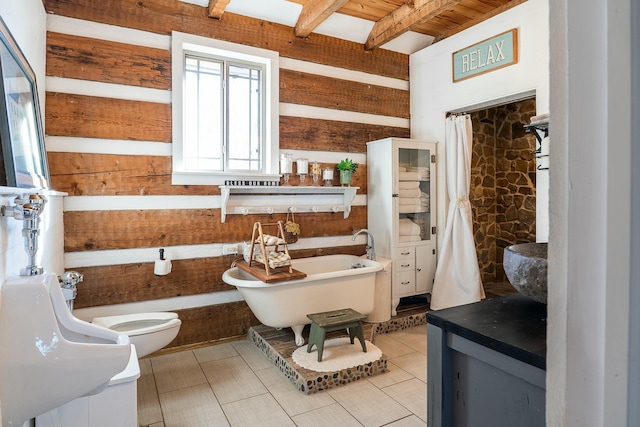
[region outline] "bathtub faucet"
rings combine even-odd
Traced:
[[[367,236],[366,255],[367,259],[376,261],[375,249],[374,238],[372,234],[366,229],[361,229],[353,235],[352,240],[355,241],[356,237],[361,234],[366,234]]]

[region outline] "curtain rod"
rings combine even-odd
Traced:
[[[536,90],[531,90],[520,93],[502,97],[473,105],[466,106],[459,109],[454,109],[446,112],[446,118],[450,115],[454,115],[467,114],[483,110],[508,104],[512,102],[516,102],[528,99],[535,99],[536,95]]]

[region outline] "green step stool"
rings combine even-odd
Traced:
[[[325,337],[326,333],[342,329],[348,329],[351,344],[354,344],[354,338],[357,336],[360,341],[363,352],[367,351],[363,334],[362,321],[366,316],[350,308],[320,313],[308,314],[307,317],[312,321],[311,326],[307,352],[310,353],[313,345],[316,345],[318,352],[317,360],[321,363]]]

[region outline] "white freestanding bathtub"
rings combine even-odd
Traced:
[[[307,274],[306,278],[295,280],[266,283],[236,267],[231,268],[224,272],[222,278],[224,282],[237,288],[258,320],[265,325],[276,328],[290,327],[294,330],[296,344],[300,346],[304,344],[302,333],[305,324],[311,323],[306,314],[330,311],[345,308],[351,308],[365,315],[373,312],[376,274],[383,267],[380,263],[352,255],[340,254],[298,259],[292,260],[293,268]]]

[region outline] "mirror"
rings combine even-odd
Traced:
[[[0,143],[2,148],[1,152],[0,173],[0,186],[27,188],[49,188],[49,174],[48,165],[44,143],[44,135],[40,108],[37,95],[35,74],[0,16]]]

